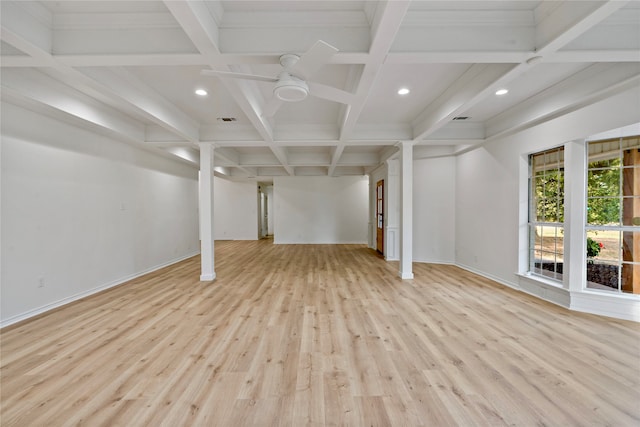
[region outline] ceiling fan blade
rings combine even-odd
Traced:
[[[262,116],[265,117],[270,117],[274,116],[278,109],[282,106],[283,103],[284,102],[274,95],[266,104],[262,112]]]
[[[265,76],[249,74],[233,72],[212,70],[205,69],[201,71],[201,75],[208,76],[213,76],[234,78],[252,80],[262,81],[267,82],[277,82],[278,80],[277,78]]]
[[[319,39],[305,54],[303,54],[293,67],[289,71],[291,74],[303,79],[307,80],[321,67],[329,62],[338,49]]]
[[[344,104],[349,104],[353,102],[354,96],[353,94],[330,86],[323,85],[318,83],[308,82],[309,89],[309,93],[314,96],[332,101],[338,102]]]

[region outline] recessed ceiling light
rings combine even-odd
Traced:
[[[496,95],[501,96],[507,94],[509,91],[506,89],[500,89],[495,92]]]
[[[410,90],[407,88],[400,88],[397,93],[400,95],[406,95],[410,93]]]
[[[196,95],[201,96],[205,96],[209,93],[206,90],[202,89],[196,89],[195,92]]]

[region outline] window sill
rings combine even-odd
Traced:
[[[534,274],[524,273],[516,273],[520,290],[534,296],[572,310],[621,319],[640,322],[640,295],[617,293],[588,289],[573,291],[564,288],[561,283]]]
[[[576,293],[602,297],[602,296],[607,297],[615,298],[624,299],[632,301],[640,301],[640,294],[636,294],[617,292],[610,291],[585,288],[579,291],[571,292]]]
[[[528,273],[516,273],[518,277],[525,279],[559,289],[564,289],[563,285],[561,281],[554,280],[547,278],[544,276],[527,272]]]

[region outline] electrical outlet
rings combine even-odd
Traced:
[[[44,277],[39,277],[38,280],[38,288],[43,288],[45,285],[45,281]]]

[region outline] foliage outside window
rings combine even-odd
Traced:
[[[564,245],[564,147],[553,149],[529,155],[529,185],[530,189],[529,200],[529,272],[557,280],[562,281]]]
[[[587,237],[587,288],[601,290],[640,294],[640,136],[598,141],[593,141],[588,144],[587,203],[586,233]],[[593,242],[601,249],[595,253],[589,253],[590,248],[596,248],[589,242]]]

